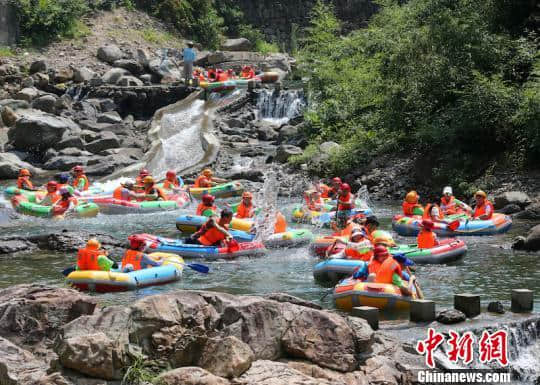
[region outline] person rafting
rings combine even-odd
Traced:
[[[211,216],[199,231],[198,231],[186,240],[186,243],[191,244],[198,244],[206,246],[215,246],[220,247],[231,241],[233,238],[229,231],[229,225],[233,218],[233,214],[231,210],[227,209],[222,209],[219,219],[215,216]]]
[[[138,193],[139,192],[143,192],[144,190],[144,186],[143,179],[148,176],[151,176],[150,172],[146,169],[141,169],[138,176],[136,177],[135,182],[135,187]]]
[[[373,256],[372,260],[368,263],[368,271],[369,275],[367,281],[374,282],[377,274],[385,260],[391,256],[386,247],[382,245],[375,245],[373,252]]]
[[[423,209],[419,202],[419,196],[416,191],[412,190],[413,191],[408,192],[403,203],[402,202],[403,215],[408,216],[419,215],[423,215]]]
[[[363,225],[370,240],[373,242],[373,234],[378,228],[379,227],[379,223],[378,218],[374,215],[370,215],[365,218],[364,225]]]
[[[82,166],[78,165],[72,168],[73,177],[72,186],[77,190],[82,192],[83,191],[87,191],[89,188],[89,181],[85,174],[84,175],[84,170]]]
[[[336,199],[339,192],[341,190],[342,182],[341,178],[337,177],[334,177],[331,181],[331,185],[329,189],[326,192],[327,197],[323,192],[322,198],[331,198]]]
[[[69,183],[71,177],[70,177],[69,173],[65,172],[61,172],[57,177],[58,184],[57,188],[58,190],[65,187],[66,188],[71,188],[70,184]]]
[[[457,199],[453,195],[453,191],[451,186],[446,186],[443,190],[443,195],[440,202],[440,207],[444,215],[450,215],[457,214],[461,212],[472,213],[472,208],[465,203]]]
[[[179,178],[174,170],[168,170],[166,174],[166,178],[164,182],[163,183],[163,188],[166,189],[176,191],[174,192],[180,191],[181,187],[181,183]]]
[[[312,191],[316,191],[320,193],[321,194],[321,198],[328,198],[329,196],[330,187],[319,179],[315,179],[312,184],[313,188],[312,187]]]
[[[209,82],[216,82],[217,80],[217,72],[215,68],[212,68],[207,71],[208,79]]]
[[[436,235],[433,231],[435,225],[433,221],[429,219],[424,219],[421,224],[421,229],[417,237],[417,244],[418,248],[423,249],[429,249],[434,247],[438,245],[439,243]]]
[[[242,195],[242,200],[237,209],[236,217],[242,219],[246,219],[253,218],[255,214],[255,208],[253,204],[253,194],[250,192],[244,192]]]
[[[229,76],[228,72],[227,72],[222,69],[218,69],[217,72],[217,82],[225,82],[229,80]]]
[[[310,193],[309,198],[308,208],[312,211],[316,211],[320,212],[324,210],[325,205],[320,191],[315,190]]]
[[[89,239],[85,247],[78,250],[77,257],[77,263],[76,270],[85,271],[83,270],[100,271],[109,271],[111,267],[115,266],[115,262],[111,260],[106,256],[108,255],[107,251],[101,249],[101,243],[96,239]]]
[[[161,200],[166,201],[168,200],[167,196],[162,189],[156,186],[153,176],[148,176],[143,179],[144,187],[144,200],[149,201],[154,201]]]
[[[47,194],[42,198],[44,199],[38,200],[36,197],[36,203],[37,203],[43,206],[53,206],[59,199],[60,201],[60,196],[58,193],[58,183],[55,181],[49,181],[46,185]]]
[[[187,42],[187,47],[184,48],[182,53],[183,55],[183,59],[184,65],[183,70],[184,84],[189,85],[193,77],[193,65],[196,58],[196,53],[194,49],[194,43],[192,41]]]
[[[480,190],[475,193],[476,204],[473,216],[474,219],[486,220],[490,220],[493,216],[494,210],[493,204],[487,199],[487,195],[484,191]]]
[[[67,188],[63,188],[58,191],[61,197],[52,207],[51,213],[53,218],[56,217],[61,217],[73,211],[76,207],[78,203],[77,199],[73,197],[71,192]]]
[[[354,207],[354,203],[355,199],[354,195],[351,193],[351,187],[347,183],[343,183],[338,193],[337,199],[336,218],[339,221],[345,219],[345,220],[351,215],[351,211]]]
[[[39,189],[35,187],[34,187],[30,179],[31,178],[31,174],[29,170],[24,168],[19,171],[17,182],[17,188],[24,190],[32,191],[36,191]]]
[[[389,232],[382,230],[376,230],[372,235],[371,239],[372,243],[376,246],[378,245],[382,245],[386,247],[396,247],[396,244],[392,236]]]
[[[423,219],[429,219],[433,221],[441,221],[444,217],[444,216],[442,211],[436,202],[432,202],[434,203],[429,203],[425,206],[424,210],[423,215],[422,214]]]
[[[157,261],[151,258],[146,254],[144,252],[146,248],[146,244],[144,240],[139,239],[135,236],[128,237],[129,243],[129,249],[125,251],[124,255],[122,259],[122,271],[125,272],[137,271],[151,267],[161,266],[163,262],[161,261]]]
[[[287,230],[287,221],[284,215],[279,211],[277,211],[276,214],[275,222],[274,227],[274,234],[285,233]]]
[[[135,191],[135,186],[133,180],[126,180],[125,182],[121,183],[119,187],[116,188],[113,192],[113,198],[118,200],[125,201],[137,200],[140,196]]]
[[[344,258],[349,259],[366,261],[366,262],[371,260],[373,256],[373,245],[369,239],[366,232],[359,228],[355,228],[352,233],[349,241],[344,241],[341,239],[337,238],[334,244],[341,244],[345,245],[345,249],[341,252],[335,255],[334,258]],[[335,247],[331,246],[327,251],[327,253]]]
[[[255,72],[251,66],[246,65],[246,66],[243,67],[241,72],[240,74],[240,78],[245,79],[251,79],[255,78]]]
[[[196,211],[196,215],[199,216],[205,216],[210,217],[216,215],[217,215],[218,209],[214,204],[215,200],[215,196],[208,194],[204,194],[201,199],[201,203],[198,206]]]
[[[194,184],[195,189],[196,188],[207,188],[212,187],[219,183],[226,183],[227,181],[223,179],[219,178],[213,176],[213,174],[212,170],[207,168],[202,171],[201,175],[198,176]]]
[[[392,284],[398,287],[403,295],[408,297],[412,296],[412,292],[411,288],[406,286],[403,277],[403,269],[408,266],[413,266],[414,262],[403,255],[395,255],[385,259],[375,276],[375,283],[386,284]],[[410,281],[409,285],[413,283]]]

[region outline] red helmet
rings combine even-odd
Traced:
[[[73,171],[76,172],[83,172],[83,167],[80,165],[76,165],[78,166],[73,167]]]
[[[145,245],[145,241],[141,239],[136,236],[132,236],[128,237],[129,242],[132,249],[139,249],[143,246]]]
[[[342,182],[341,178],[337,177],[334,177],[332,180],[332,182],[338,184],[342,184]]]
[[[54,188],[56,190],[58,186],[58,183],[55,181],[49,181],[46,186],[48,190],[49,188],[52,189]]]
[[[387,256],[389,255],[388,251],[386,247],[382,245],[377,245],[374,249],[374,256],[377,257],[382,257]]]
[[[202,202],[206,204],[211,204],[215,201],[215,197],[213,195],[205,194],[202,197]]]
[[[31,176],[31,174],[29,170],[27,169],[21,169],[19,172],[19,176]]]
[[[349,191],[350,193],[351,189],[351,188],[349,184],[345,183],[344,182],[341,186],[341,189],[344,191]]]
[[[170,171],[167,171],[166,175],[167,179],[169,177],[176,177],[176,172],[173,170],[168,170]]]
[[[150,175],[150,172],[146,169],[141,169],[139,175],[139,176],[144,177]]]

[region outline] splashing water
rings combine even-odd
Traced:
[[[306,105],[305,99],[302,90],[287,90],[289,91],[271,90],[264,89],[260,91],[257,104],[258,114],[258,119],[268,121],[278,125],[286,124],[291,119],[301,115]]]
[[[278,191],[277,186],[277,179],[275,173],[272,171],[268,171],[265,176],[263,186],[259,193],[257,193],[257,201],[260,202],[261,213],[256,217],[255,224],[257,231],[256,240],[261,241],[269,238],[274,232],[274,228],[276,220]]]

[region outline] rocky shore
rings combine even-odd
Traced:
[[[270,294],[266,298],[197,291],[180,291],[144,298],[130,305],[97,307],[96,299],[69,289],[32,285],[20,285],[0,290],[0,376],[9,384],[65,385],[70,384],[119,384],[122,379],[128,384],[143,384],[152,379],[161,384],[317,384],[397,384],[410,383],[411,370],[422,366],[422,357],[410,353],[380,332],[374,332],[365,321],[320,309],[317,305],[283,294]]]

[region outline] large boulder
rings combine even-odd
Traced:
[[[235,384],[244,385],[249,385],[253,384],[262,385],[279,385],[283,384],[306,385],[332,385],[339,384],[339,382],[330,381],[320,378],[316,379],[301,372],[301,371],[294,369],[285,363],[266,360],[258,360],[253,363],[250,369],[235,381]]]
[[[132,59],[121,59],[116,61],[115,61],[113,65],[118,68],[122,68],[128,71],[133,75],[137,75],[141,74],[144,70],[143,66],[139,61]]]
[[[9,130],[8,135],[10,141],[15,149],[23,151],[46,151],[49,147],[53,147],[67,135],[76,135],[80,134],[80,127],[70,119],[56,116],[36,110],[21,110],[18,112],[19,118],[14,126]]]
[[[283,163],[287,162],[290,157],[303,154],[303,150],[300,148],[292,145],[282,144],[277,148],[276,157],[276,161]]]
[[[25,168],[29,169],[33,175],[41,174],[43,171],[22,160],[14,153],[6,152],[2,152],[0,155],[0,179],[13,179],[17,178],[20,169]]]
[[[0,100],[0,107],[9,107],[15,111],[19,109],[27,109],[30,107],[30,103],[24,100],[10,99],[2,99],[4,100]]]
[[[224,51],[249,51],[251,50],[253,45],[252,44],[248,39],[244,38],[237,38],[235,39],[228,39],[221,45],[221,49]]]
[[[199,360],[198,365],[217,376],[228,378],[238,377],[250,368],[251,364],[254,360],[254,356],[253,352],[249,346],[235,337],[231,336],[223,339],[212,339],[207,342]]]
[[[156,378],[155,383],[163,385],[180,385],[178,384],[187,385],[227,385],[231,383],[223,378],[216,376],[209,372],[198,367],[183,367],[166,372],[160,375]]]
[[[515,218],[521,219],[532,220],[540,220],[540,203],[534,203],[524,208],[526,209],[520,212],[515,215]]]
[[[88,161],[88,158],[82,158],[78,156],[59,155],[53,157],[49,159],[43,164],[43,168],[47,170],[55,170],[66,171],[71,170],[74,166],[81,165],[86,165]]]
[[[36,88],[32,87],[27,87],[29,88],[24,88],[18,92],[15,96],[15,99],[21,100],[25,101],[29,103],[39,95],[39,92]]]
[[[32,62],[29,69],[29,73],[31,74],[40,73],[38,72],[45,73],[47,72],[47,65],[45,61],[46,60],[38,60],[33,62]]]
[[[320,151],[325,154],[330,155],[335,152],[339,150],[341,147],[338,143],[330,141],[320,144],[319,147]]]
[[[130,75],[129,71],[126,70],[121,68],[112,68],[103,75],[101,79],[106,84],[116,85],[119,80],[124,76],[128,76]]]
[[[49,113],[54,113],[56,104],[57,97],[53,95],[49,94],[48,95],[44,95],[33,100],[32,104],[32,108],[43,111]]]
[[[121,124],[123,121],[120,115],[115,111],[112,111],[104,113],[98,115],[97,118],[97,123],[116,124]]]
[[[120,147],[120,142],[117,136],[113,133],[109,131],[104,131],[99,133],[99,137],[95,140],[87,144],[86,147],[87,150],[93,153],[98,153],[105,150]]]
[[[74,69],[73,80],[78,83],[87,82],[89,81],[96,76],[96,73],[90,69],[86,67],[82,67],[80,68],[76,68]]]
[[[133,76],[131,76],[127,75],[123,76],[118,80],[116,84],[119,86],[128,87],[140,87],[144,85],[143,81]]]
[[[494,205],[496,209],[501,209],[506,206],[510,204],[515,204],[519,205],[522,209],[532,203],[531,199],[526,193],[519,191],[509,191],[495,196]]]
[[[60,68],[55,70],[54,73],[54,81],[57,83],[65,83],[73,79],[74,75],[74,71],[71,68],[67,67],[63,67],[65,68]]]
[[[103,46],[98,49],[97,54],[98,59],[99,59],[112,65],[114,62],[123,58],[123,53],[118,46],[114,45],[105,45],[107,46]]]
[[[540,251],[540,224],[531,229],[527,237],[520,237],[513,245],[514,249],[530,251]]]

